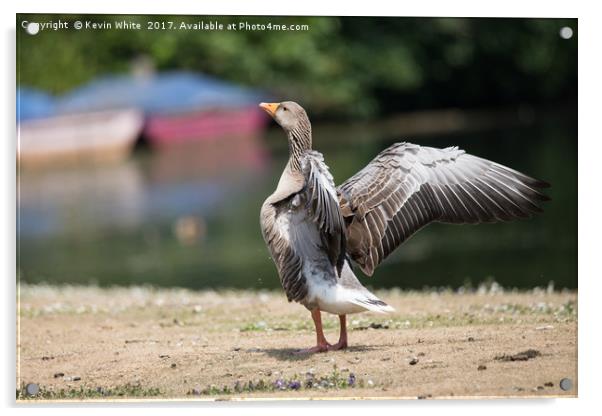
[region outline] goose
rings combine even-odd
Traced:
[[[279,103],[263,103],[259,105],[283,128],[288,140],[289,158],[275,190],[264,202],[260,211],[260,227],[288,300],[298,302],[310,311],[315,326],[316,346],[296,351],[300,353],[314,353],[347,348],[346,315],[366,311],[386,313],[395,310],[363,286],[354,273],[351,262],[355,263],[366,275],[371,276],[378,265],[399,246],[421,228],[432,222],[463,224],[489,223],[530,217],[542,211],[540,202],[550,199],[539,190],[550,185],[497,163],[467,153],[457,147],[435,148],[404,142],[396,143],[384,150],[361,170],[336,188],[322,154],[312,149],[312,128],[306,112],[298,103],[287,101]],[[339,315],[340,335],[337,343],[329,344],[324,336],[321,318],[321,312]]]

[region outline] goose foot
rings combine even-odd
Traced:
[[[343,341],[341,340],[335,344],[329,345],[328,346],[328,350],[331,351],[346,349],[348,345],[346,340]]]
[[[333,345],[327,344],[318,344],[316,346],[299,350],[294,352],[294,354],[300,355],[309,354],[320,353],[329,351],[331,346]]]

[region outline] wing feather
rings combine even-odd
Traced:
[[[307,278],[304,274],[304,262],[308,255],[318,247],[326,252],[333,267],[335,267],[340,275],[345,260],[346,240],[346,229],[333,180],[324,162],[321,153],[309,151],[301,155],[301,171],[285,170],[276,190],[263,204],[260,215],[260,222],[263,235],[277,268],[282,285],[289,301],[302,301],[308,294]]]
[[[337,196],[333,179],[320,153],[315,151],[305,151],[301,158],[301,167],[306,180],[307,196],[307,206],[314,222],[319,226],[323,243],[332,263],[337,269],[339,276],[345,261],[346,245],[346,227]]]
[[[550,199],[539,190],[550,185],[497,163],[468,154],[456,147],[441,149],[423,147],[408,143],[397,143],[382,152],[364,168],[337,188],[341,207],[345,206],[345,220],[348,236],[347,245],[349,254],[360,266],[366,274],[371,275],[376,267],[393,251],[419,229],[431,222],[466,223],[496,222],[528,217],[543,210],[538,203]]]

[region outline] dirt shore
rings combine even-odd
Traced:
[[[378,295],[397,310],[388,315],[361,313],[348,318],[350,347],[346,350],[310,355],[296,355],[295,350],[313,345],[315,338],[309,312],[297,304],[289,304],[281,292],[226,291],[222,292],[140,288],[110,288],[28,285],[21,284],[19,290],[17,380],[17,400],[91,400],[176,398],[234,400],[240,398],[397,398],[565,396],[577,396],[577,292],[556,292],[538,289],[526,292],[504,291],[496,287],[471,293],[378,291]],[[324,314],[326,335],[330,342],[336,342],[338,335],[338,319]],[[24,387],[31,382],[30,391],[38,394],[29,396]]]

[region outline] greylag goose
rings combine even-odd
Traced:
[[[365,167],[337,188],[322,155],[313,149],[311,124],[305,111],[297,102],[259,104],[286,132],[290,156],[276,189],[265,201],[259,214],[262,233],[278,272],[282,286],[289,301],[295,301],[303,305],[311,312],[317,335],[317,345],[298,352],[310,353],[347,348],[346,315],[363,311],[386,313],[394,309],[363,286],[353,272],[351,261],[355,262],[367,276],[371,276],[378,265],[393,251],[422,227],[432,222],[475,224],[525,218],[542,211],[538,202],[549,199],[537,190],[549,185],[500,164],[468,154],[456,147],[441,149],[426,147],[404,142],[394,144],[380,153]],[[336,344],[328,344],[322,329],[321,311],[339,315],[341,336]]]

